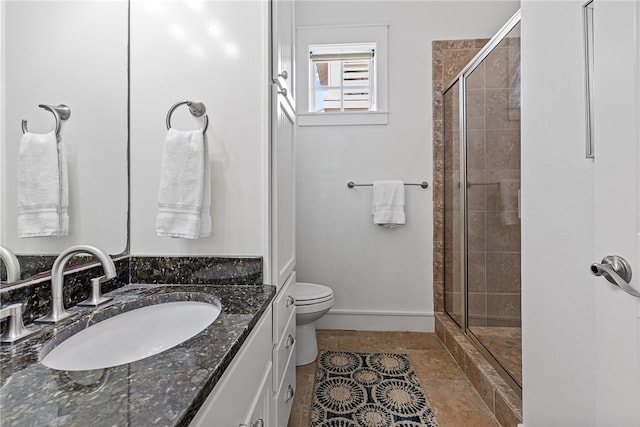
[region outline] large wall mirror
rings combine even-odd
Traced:
[[[1,69],[0,188],[0,246],[9,249],[22,262],[19,282],[48,271],[58,253],[71,245],[84,244],[96,246],[115,256],[126,253],[128,249],[128,52],[129,5],[127,0],[67,1],[49,0],[41,1],[1,0],[0,4],[1,42]],[[59,146],[66,159],[68,175],[68,234],[59,236],[19,237],[18,232],[18,176],[24,165],[25,153],[20,151],[23,139],[22,120],[27,120],[29,133],[38,134],[50,133],[56,126],[53,112],[40,108],[38,104],[67,105],[71,113],[69,119],[61,121]],[[2,266],[2,287],[8,287],[4,265]],[[30,152],[30,158],[40,159],[40,152]]]

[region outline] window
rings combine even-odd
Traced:
[[[295,67],[298,78],[296,82],[296,122],[297,126],[372,125],[384,125],[388,123],[388,24],[366,24],[358,25],[307,27],[299,27],[296,31]]]
[[[309,46],[309,65],[311,69],[309,74],[312,80],[309,85],[310,112],[353,112],[376,111],[375,96],[375,43],[367,44],[335,45],[325,45]]]

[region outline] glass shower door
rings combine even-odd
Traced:
[[[516,391],[522,387],[521,353],[521,264],[520,189],[520,33],[519,14],[516,14],[463,69],[456,79],[444,92],[443,104],[444,118],[444,309],[513,386]]]
[[[466,162],[467,282],[467,328],[518,384],[522,385],[521,368],[521,351],[520,206],[520,42],[518,23],[472,71],[465,73],[466,91]]]

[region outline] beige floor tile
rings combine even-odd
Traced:
[[[395,336],[383,333],[365,332],[360,332],[354,336],[338,336],[338,351],[369,352],[402,352],[403,348],[401,347],[400,342]]]
[[[338,344],[338,335],[330,333],[334,331],[318,330],[316,331],[317,343],[319,350],[331,350],[336,351]]]
[[[464,373],[448,352],[443,351],[407,350],[407,354],[413,368],[421,381],[425,379],[463,380],[466,378]]]
[[[407,350],[439,350],[444,351],[446,350],[442,342],[435,333],[400,332],[397,337],[400,341],[403,348]]]
[[[442,343],[435,334],[428,334],[404,332],[384,332],[317,330],[319,350],[366,352],[395,352],[407,354],[420,381],[431,406],[441,427],[499,427],[498,423],[451,356],[445,349]],[[288,427],[308,427],[313,403],[313,390],[315,378],[316,362],[297,368],[297,390]]]
[[[469,380],[448,380],[426,379],[420,380],[428,401],[433,409],[440,427],[500,427],[498,422],[475,391]]]

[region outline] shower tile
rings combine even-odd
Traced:
[[[484,89],[485,85],[485,71],[486,69],[483,61],[472,73],[471,73],[467,79],[467,89]]]
[[[509,216],[503,215],[505,212],[486,212],[486,250],[492,252],[520,252],[521,242],[520,222],[517,218],[517,212],[508,212]],[[511,224],[512,219],[518,220],[516,224]]]
[[[500,410],[500,419],[504,422],[503,426],[514,426],[522,422],[522,403],[520,398],[507,384],[495,370],[448,316],[441,314],[436,314],[435,328],[439,337],[444,338],[447,349],[453,356],[455,351],[460,351],[464,353],[464,359],[462,364],[457,358],[456,360],[489,408],[494,413]],[[459,425],[470,426],[475,424],[462,421]],[[482,328],[493,332],[494,328]],[[474,329],[474,334],[480,329]],[[492,398],[493,391],[493,404],[491,404]]]
[[[484,293],[480,293],[468,292],[468,308],[469,324],[477,326],[483,326],[487,324],[487,295]]]
[[[487,115],[486,121],[489,121],[489,107],[487,107],[487,111],[485,114],[485,93],[491,93],[491,91],[479,90],[469,90],[467,93],[467,130],[476,129],[485,129],[485,115]],[[490,103],[488,97],[486,103]]]
[[[412,332],[393,332],[392,334],[394,338],[398,342],[397,346],[405,350],[416,350],[434,352],[436,351],[443,352],[447,351],[441,340],[433,333]]]
[[[485,82],[487,88],[508,88],[508,50],[504,47],[499,47],[489,54],[485,60],[484,63],[486,67]]]
[[[475,427],[499,427],[499,425],[480,397],[475,391],[468,380],[453,381],[447,380],[430,379],[420,380],[424,390],[428,401],[433,405],[438,424],[442,427],[474,426]]]
[[[443,270],[444,282],[449,284],[447,291],[451,292],[454,290],[453,273],[453,251],[445,251],[444,253]]]
[[[495,400],[495,415],[499,422],[504,426],[516,426],[521,422],[522,418],[521,408],[517,408],[514,406],[522,406],[519,402],[520,399],[510,389],[503,394],[496,393]]]
[[[516,180],[520,179],[520,170],[502,170],[500,171],[487,171],[486,176],[487,184],[486,203],[487,211],[500,211],[505,207],[517,210],[517,191],[515,195],[515,199],[511,198],[505,201],[501,200],[501,183],[507,181]]]
[[[465,46],[460,48],[455,48],[451,50],[445,50],[443,53],[443,77],[444,85],[450,84],[453,80],[470,60],[474,57],[478,50],[471,46]]]
[[[487,291],[491,293],[520,293],[521,289],[521,253],[487,253],[486,257],[487,269]]]
[[[444,312],[444,282],[434,282],[434,312]]]
[[[443,136],[444,138],[443,120],[434,120],[433,123],[432,135],[433,141],[433,150],[434,160],[444,160],[444,143]]]
[[[442,211],[436,211],[434,208],[433,223],[433,240],[443,240],[444,234],[444,219]]]
[[[468,361],[467,360],[466,374],[476,390],[492,412],[494,409],[494,389],[493,385],[489,380],[486,372],[485,371],[489,364],[485,362],[481,365],[477,365]]]
[[[420,381],[428,379],[455,380],[465,380],[465,375],[456,362],[452,358],[450,354],[442,346],[442,351],[429,351],[411,350],[407,351],[408,357]]]
[[[499,129],[520,129],[520,120],[509,120],[509,113],[508,103],[509,95],[509,89],[486,89],[486,130],[490,129],[494,130]]]
[[[467,172],[467,209],[470,211],[486,211],[486,185],[482,185],[485,181],[485,171],[480,171],[472,170]]]
[[[521,153],[520,148],[521,144],[520,129],[503,129],[499,130],[486,130],[486,168],[489,170],[520,170],[520,157]]]
[[[432,106],[433,110],[433,117],[437,117],[439,118],[443,117],[443,106],[442,97],[440,93],[434,93],[433,96]]]
[[[491,324],[495,326],[508,326],[520,323],[521,315],[521,294],[487,294],[487,317],[491,320]]]
[[[485,46],[489,39],[483,38],[481,39],[475,39],[474,42],[474,47],[480,49]]]
[[[443,142],[444,140],[443,149],[445,170],[460,170],[460,146],[459,141],[460,135],[457,130],[445,130],[444,135]]]
[[[487,241],[487,229],[485,223],[487,214],[484,212],[468,212],[468,250],[475,252],[484,251],[488,242]]]
[[[467,166],[468,170],[484,170],[486,162],[485,160],[486,152],[486,137],[484,129],[469,129],[467,132]]]
[[[458,218],[457,214],[454,218],[454,212],[450,209],[444,211],[444,229],[443,227],[444,234],[445,250],[451,251],[454,250],[459,249],[460,243],[454,241],[454,219]]]
[[[444,261],[444,257],[441,248],[443,245],[443,241],[434,241],[434,255],[433,259],[434,279],[436,281],[444,281],[444,268],[445,270]]]
[[[486,256],[485,252],[468,252],[468,274],[469,290],[472,292],[485,292],[487,289],[487,277],[488,275],[486,267]]]

